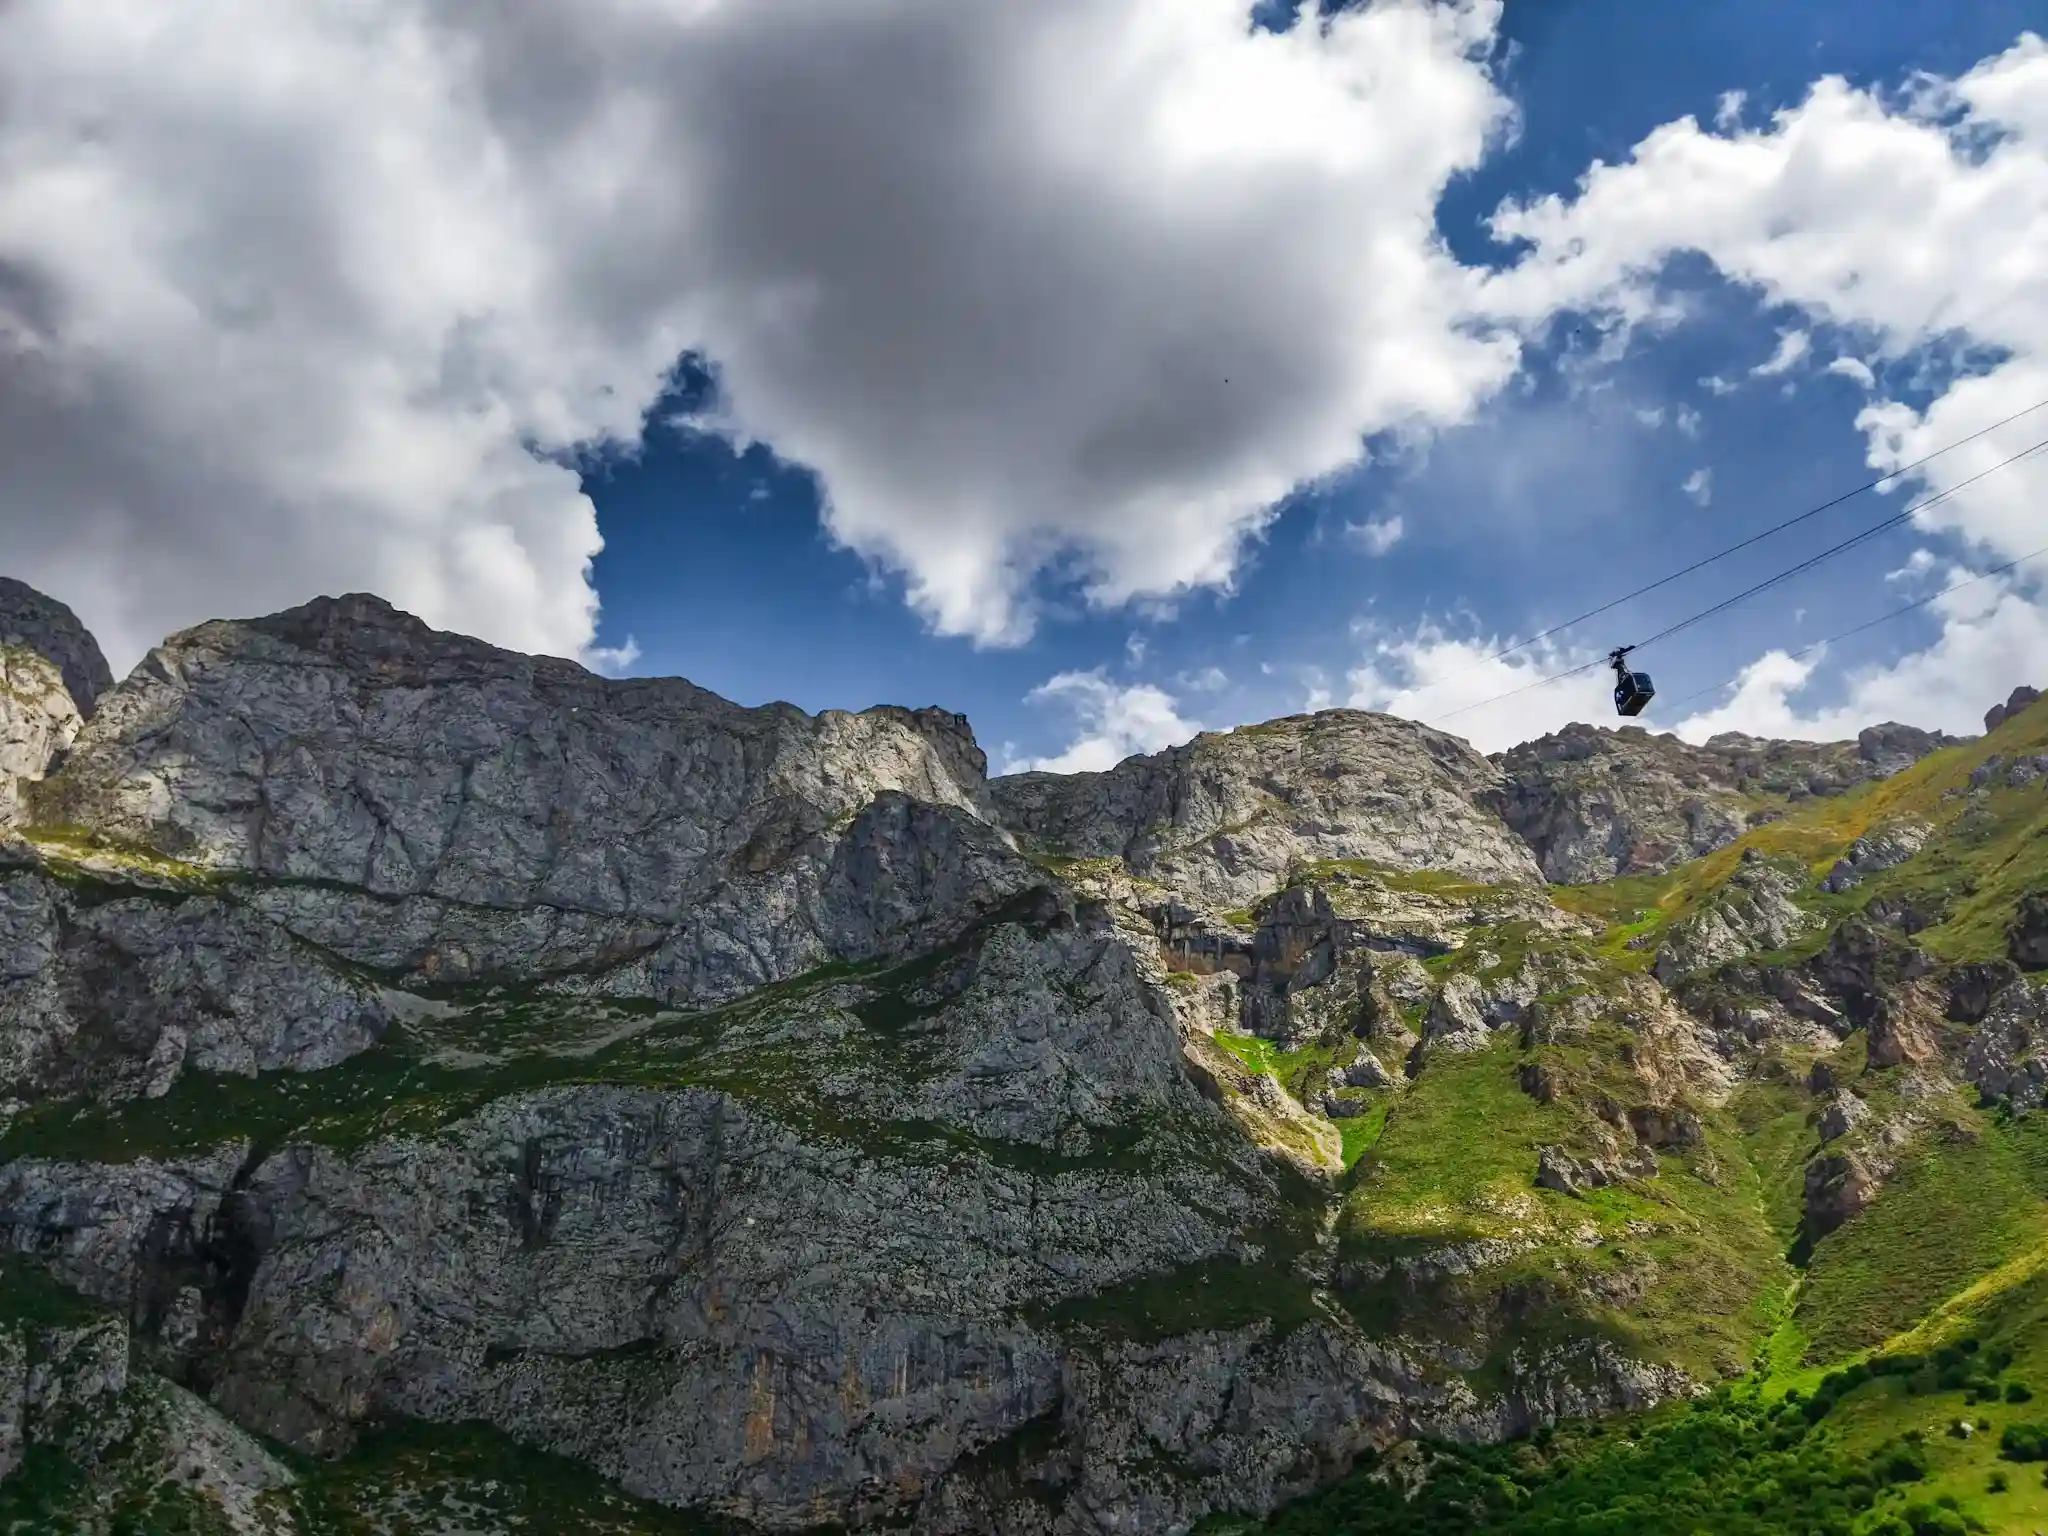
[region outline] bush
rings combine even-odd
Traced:
[[[2000,1439],[2000,1455],[2006,1459],[2017,1462],[2048,1461],[2048,1427],[2037,1423],[2017,1423],[2007,1427]]]
[[[2006,1474],[2002,1471],[1992,1471],[1987,1480],[1987,1492],[1997,1494],[2005,1492],[2009,1486]]]
[[[2033,1395],[2028,1387],[2023,1383],[2015,1381],[2007,1383],[2004,1389],[2004,1400],[2008,1403],[2018,1404],[2030,1401]]]
[[[1872,1461],[1871,1470],[1873,1476],[1881,1483],[1896,1484],[1923,1480],[1927,1473],[1927,1463],[1924,1451],[1916,1443],[1902,1442],[1897,1444],[1881,1448]]]

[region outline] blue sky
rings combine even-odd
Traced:
[[[1372,0],[1313,18],[1242,0],[1066,0],[972,9],[951,0],[620,0],[482,7],[385,0],[387,25],[365,30],[348,0],[189,0],[172,26],[156,0],[106,0],[89,27],[67,0],[14,0],[0,22],[0,567],[73,603],[124,671],[169,629],[367,588],[437,625],[615,672],[679,674],[745,703],[941,705],[966,712],[997,765],[1099,766],[1190,734],[1338,703],[1437,720],[1491,750],[1576,719],[1611,720],[1601,676],[1499,696],[1637,639],[2039,439],[2048,415],[2012,425],[1736,557],[1502,660],[1494,651],[2048,398],[2048,2],[1629,0]],[[1885,717],[1961,731],[2018,681],[2048,682],[2048,559],[1939,595],[2048,541],[2048,452],[1797,581],[1647,650],[1659,728],[1832,737]],[[1812,643],[1922,597],[1924,610],[1811,654]]]
[[[1606,367],[1577,368],[1600,335],[1568,321],[1531,356],[1519,387],[1425,449],[1295,497],[1240,569],[1234,593],[1194,593],[1159,615],[1089,611],[1070,588],[1047,584],[1053,614],[1027,646],[990,648],[933,633],[903,602],[901,583],[823,536],[812,479],[759,446],[738,454],[719,437],[656,430],[641,459],[590,483],[607,546],[596,567],[605,639],[638,641],[636,672],[677,672],[746,703],[783,698],[810,709],[938,702],[967,712],[992,756],[1053,754],[1074,732],[1066,711],[1026,697],[1051,675],[1100,667],[1119,682],[1152,682],[1177,697],[1187,718],[1221,726],[1297,711],[1326,694],[1343,701],[1360,618],[1404,630],[1428,615],[1500,636],[1525,636],[1873,477],[1854,418],[1865,394],[1852,380],[1804,366],[1781,378],[1750,378],[1801,319],[1695,263],[1668,283],[1696,304],[1696,317]],[[1838,71],[1855,84],[1897,85],[1915,70],[1958,74],[2048,18],[2042,5],[1999,0],[1954,9],[1890,0],[1858,4],[1748,0],[1698,6],[1646,6],[1631,0],[1510,1],[1499,78],[1523,117],[1522,139],[1452,187],[1438,209],[1443,238],[1469,264],[1511,261],[1483,224],[1501,200],[1569,190],[1592,159],[1619,161],[1651,129],[1690,113],[1710,120],[1724,92],[1744,91],[1752,120],[1800,101],[1817,76]],[[1906,529],[1646,656],[1670,699],[1729,677],[1770,645],[1798,646],[1876,615],[1901,600],[1883,578],[1915,546]],[[1625,643],[1661,626],[1665,598],[1691,611],[1889,514],[1899,503],[1868,496],[1573,634],[1593,646]],[[1840,667],[1925,646],[1940,624],[1926,617],[1886,625],[1838,652],[1813,697],[1839,695]],[[1384,555],[1371,555],[1351,528],[1399,516],[1404,534]],[[1574,694],[1588,718],[1601,719],[1604,688],[1597,674]],[[1706,506],[1681,488],[1699,470],[1711,477]],[[1217,691],[1186,684],[1212,667],[1231,680]],[[1985,703],[2018,679],[1985,678]],[[1702,380],[1742,381],[1723,395]]]

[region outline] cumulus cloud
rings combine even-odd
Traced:
[[[1370,556],[1378,557],[1385,554],[1404,536],[1404,519],[1398,514],[1382,519],[1369,519],[1361,523],[1346,523],[1345,530],[1347,537]]]
[[[1798,104],[1753,130],[1725,117],[1718,133],[1686,118],[1653,131],[1623,164],[1594,166],[1572,195],[1504,206],[1492,222],[1497,237],[1528,242],[1523,260],[1487,284],[1487,301],[1503,312],[1538,318],[1559,308],[1639,304],[1675,254],[1695,251],[1774,307],[1789,307],[1856,339],[1865,358],[1920,361],[1928,403],[1875,398],[1856,417],[1873,468],[1894,471],[2048,398],[2048,196],[2048,42],[2032,34],[1953,81],[1923,79],[1897,99],[1826,77]],[[2025,589],[2007,588],[1993,614],[1966,624],[1952,617],[1934,648],[1855,684],[1850,704],[1823,716],[1797,709],[1797,693],[1818,662],[1766,657],[1738,697],[1715,716],[1791,730],[1840,729],[1870,709],[1952,727],[1983,707],[1976,694],[2039,675],[2043,616]],[[1916,515],[1918,528],[2012,560],[2040,542],[2040,508],[2048,503],[2048,455],[2034,455],[1984,478]],[[1932,489],[1961,483],[2048,436],[2047,411],[1991,433],[1909,477]],[[1875,388],[1870,363],[1844,358],[1830,366]]]
[[[1812,341],[1811,333],[1801,328],[1781,332],[1778,343],[1771,357],[1751,370],[1752,377],[1772,377],[1789,373],[1810,353]]]
[[[1928,81],[1898,103],[1830,76],[1765,128],[1710,134],[1689,118],[1658,128],[1622,164],[1595,166],[1572,197],[1505,205],[1492,222],[1497,237],[1528,242],[1526,259],[1488,284],[1488,301],[1506,311],[1541,316],[1563,305],[1600,307],[1652,284],[1673,255],[1695,251],[1775,306],[1796,306],[1823,323],[1859,333],[1877,358],[1902,358],[1959,336],[2000,361],[1962,372],[1923,410],[1899,401],[1875,401],[1858,416],[1874,468],[1900,467],[2048,396],[2048,271],[2036,257],[2048,233],[2048,42],[2031,35],[1952,82]],[[2048,492],[2048,460],[2002,472],[1924,514],[1921,527],[1949,529],[2013,557],[2025,550]],[[1943,457],[1936,468],[1946,484],[1986,468],[2048,431],[2033,421]]]
[[[595,656],[589,563],[601,544],[575,455],[632,447],[678,356],[701,353],[720,383],[710,426],[814,472],[832,536],[903,576],[910,600],[940,632],[1004,643],[1031,632],[1035,575],[1057,563],[1100,605],[1228,584],[1243,547],[1290,488],[1354,461],[1363,434],[1460,422],[1517,367],[1516,340],[1472,324],[1474,283],[1435,238],[1434,205],[1449,179],[1478,163],[1510,111],[1486,70],[1501,0],[1384,0],[1272,33],[1249,29],[1242,0],[1082,0],[967,8],[946,0],[596,0],[570,7],[476,1],[12,0],[0,21],[0,503],[12,570],[72,599],[124,662],[171,624],[370,586],[431,619],[529,649]]]
[[[1681,484],[1680,490],[1698,505],[1704,507],[1710,504],[1712,499],[1712,471],[1706,467],[1694,470]]]
[[[1118,685],[1099,670],[1060,673],[1026,695],[1028,703],[1056,705],[1074,718],[1076,734],[1065,750],[1053,756],[1009,762],[1002,772],[1047,771],[1064,773],[1102,771],[1132,755],[1157,751],[1189,740],[1203,728],[1180,715],[1177,699],[1151,684]]]
[[[1875,388],[1876,380],[1873,370],[1863,360],[1843,355],[1831,361],[1826,371],[1830,374],[1848,377],[1866,389]]]
[[[1774,650],[1745,668],[1723,701],[1688,717],[1674,728],[1681,737],[1698,742],[1726,729],[1787,739],[1846,740],[1871,723],[1891,720],[1963,735],[1980,732],[1983,713],[2019,682],[2042,682],[2048,651],[2048,609],[2039,601],[2038,575],[2028,579],[2024,569],[2013,577],[1980,582],[1945,593],[1929,606],[1943,622],[1938,641],[1891,664],[1851,671],[1838,695],[1825,705],[1810,695],[1826,653],[1797,656]],[[1951,572],[1951,587],[1968,573]]]
[[[1483,752],[1499,751],[1577,720],[1597,717],[1609,704],[1610,675],[1599,669],[1546,685],[1542,679],[1601,659],[1599,655],[1543,640],[1504,657],[1496,655],[1514,639],[1450,632],[1440,623],[1426,620],[1407,633],[1376,635],[1365,658],[1349,674],[1349,706],[1414,718],[1466,739]]]

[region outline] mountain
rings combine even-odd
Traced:
[[[1852,743],[1707,742],[1579,727],[1491,759],[1416,723],[1341,710],[1218,734],[1096,774],[990,778],[966,720],[941,710],[742,708],[677,679],[615,680],[439,632],[363,594],[172,635],[117,685],[68,609],[0,588],[0,1249],[0,1514],[31,1528],[287,1532],[890,1528],[1060,1536],[1322,1520],[1328,1498],[1403,1530],[1399,1481],[1508,1488],[1538,1444],[1575,1445],[1615,1413],[1652,1427],[1744,1389],[1815,1393],[1823,1369],[2004,1308],[2009,1369],[2048,1339],[2029,1322],[2048,1217],[2048,1069],[2048,713],[2017,693],[1971,742],[1881,725]],[[1892,1378],[1833,1389],[1847,1414]]]

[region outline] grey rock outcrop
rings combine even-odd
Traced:
[[[989,787],[1001,820],[1023,843],[1046,854],[1075,859],[1120,858],[1132,875],[1157,883],[1184,899],[1223,909],[1242,908],[1283,884],[1294,866],[1318,861],[1358,860],[1398,870],[1441,869],[1483,882],[1539,881],[1540,873],[1525,846],[1499,820],[1500,773],[1462,741],[1410,721],[1346,709],[1197,737],[1185,746],[1129,759],[1106,772],[1065,775],[1026,773],[998,778]]]
[[[17,1160],[0,1172],[0,1232],[9,1247],[39,1251],[87,1294],[142,1308],[155,1352],[207,1365],[211,1399],[238,1421],[308,1451],[337,1450],[372,1413],[481,1420],[595,1466],[637,1493],[790,1527],[910,1499],[965,1457],[1070,1408],[1085,1358],[1045,1314],[1140,1276],[1221,1257],[1274,1209],[1274,1176],[1185,1079],[1174,1026],[1108,930],[1053,918],[995,926],[946,969],[880,1010],[835,994],[728,1020],[711,1040],[712,1067],[787,1095],[587,1082],[506,1095],[429,1136],[388,1137],[353,1152],[305,1143],[122,1166]],[[1092,1497],[1138,1498],[1142,1478],[1091,1457]],[[1142,1410],[1111,1393],[1074,1432],[1082,1441]],[[1259,1432],[1300,1445],[1279,1419]]]
[[[80,717],[91,717],[99,697],[114,685],[111,671],[95,639],[68,606],[12,578],[0,577],[0,648],[22,648],[41,655],[56,667]]]
[[[35,866],[9,870],[0,861],[0,1093],[19,1101],[73,1092],[109,1097],[163,1094],[184,1070],[252,1076],[260,1071],[308,1071],[334,1065],[373,1044],[391,1021],[379,989],[339,971],[318,953],[252,912],[217,898],[149,893],[86,901]]]
[[[1758,807],[1760,798],[1792,803],[1818,795],[1833,795],[1899,771],[1954,739],[1894,723],[1866,729],[1854,743],[1773,742],[1725,732],[1698,747],[1630,725],[1616,730],[1576,724],[1494,757],[1506,780],[1505,817],[1534,851],[1548,880],[1571,885],[1664,870],[1721,847],[1776,813]]]
[[[23,796],[44,776],[51,763],[69,748],[81,728],[82,720],[56,666],[36,652],[17,646],[0,645],[0,829],[27,820]]]
[[[2043,1046],[2048,1043],[2048,986],[2020,982],[2000,991],[1966,1044],[1962,1058],[1962,1074],[1977,1089],[1984,1104],[2005,1103],[2018,1113],[2038,1108],[2048,1097],[2048,1059],[2044,1059]]]
[[[1535,1183],[1540,1187],[1575,1196],[1589,1190],[1656,1176],[1659,1167],[1656,1154],[1648,1147],[1639,1145],[1617,1156],[1576,1158],[1559,1146],[1541,1147]]]
[[[1917,854],[1926,843],[1932,830],[1925,822],[1902,821],[1878,829],[1856,840],[1823,882],[1823,889],[1835,893],[1851,889],[1872,874],[1896,867]]]
[[[1759,951],[1782,948],[1818,922],[1791,899],[1803,882],[1799,873],[1762,859],[1747,858],[1723,886],[1672,927],[1659,950],[1652,970],[1658,979],[1666,984]]]
[[[1869,1117],[1869,1106],[1853,1093],[1843,1092],[1836,1095],[1821,1114],[1818,1124],[1819,1134],[1823,1142],[1833,1141],[1847,1134]]]
[[[613,990],[712,1002],[830,961],[866,957],[957,898],[966,921],[1034,879],[985,822],[984,758],[960,716],[889,708],[809,716],[787,705],[742,709],[678,679],[606,681],[567,661],[526,657],[434,630],[374,598],[350,595],[253,621],[209,623],[171,638],[104,701],[59,774],[41,786],[44,819],[89,824],[109,838],[262,883],[259,908],[306,939],[410,982],[524,980],[637,965]],[[887,877],[916,873],[910,907]],[[892,790],[917,806],[875,807]]]
[[[1806,1234],[1815,1241],[1834,1231],[1866,1209],[1877,1197],[1884,1174],[1861,1149],[1824,1154],[1808,1163],[1804,1175],[1804,1218]]]
[[[1461,973],[1447,979],[1432,1001],[1424,1018],[1419,1051],[1441,1050],[1462,1053],[1485,1049],[1490,1041],[1493,1026],[1486,1017],[1484,992],[1475,977]]]
[[[2040,690],[2027,685],[2017,686],[2003,704],[1993,706],[1984,716],[1986,734],[1996,730],[2015,715],[2029,707],[2041,698]]]

